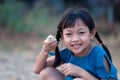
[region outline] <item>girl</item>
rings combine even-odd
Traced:
[[[117,71],[112,62],[110,54],[108,50],[103,43],[96,30],[95,25],[92,18],[89,13],[85,10],[79,9],[73,9],[68,11],[63,15],[63,16],[59,24],[58,24],[56,37],[57,41],[55,41],[49,42],[45,41],[42,49],[36,60],[34,71],[35,73],[40,74],[40,80],[102,80],[117,80]],[[58,44],[60,40],[65,44],[66,48],[63,48],[65,49],[59,51],[58,46]],[[101,45],[102,47],[96,45],[92,45],[91,42],[95,36],[95,38],[96,38]],[[58,66],[61,65],[61,69],[59,70],[56,69],[57,65]],[[49,54],[53,54],[53,56],[52,56],[48,58],[48,56]],[[54,53],[54,52],[50,52],[55,49],[55,56]]]

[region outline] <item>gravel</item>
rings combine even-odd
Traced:
[[[31,54],[27,53],[18,54],[16,53],[2,52],[0,52],[0,80],[39,80],[39,76],[35,74],[34,75],[33,68],[34,64],[36,55]]]

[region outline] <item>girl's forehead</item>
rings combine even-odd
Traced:
[[[76,20],[75,24],[71,26],[69,26],[63,29],[73,29],[74,28],[79,29],[83,29],[87,27],[81,19],[77,19],[79,20]]]
[[[84,30],[88,30],[88,27],[83,25],[78,26],[80,25],[76,25],[73,27],[69,27],[62,30],[65,31],[79,31]]]
[[[74,26],[78,25],[79,26],[86,26],[84,22],[80,19],[77,19]]]

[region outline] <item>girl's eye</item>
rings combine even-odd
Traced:
[[[79,34],[84,34],[86,32],[79,32]]]
[[[71,34],[72,33],[67,33],[64,35],[70,36]]]

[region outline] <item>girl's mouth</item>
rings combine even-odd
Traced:
[[[75,44],[71,45],[74,49],[79,49],[81,46],[81,44]]]

